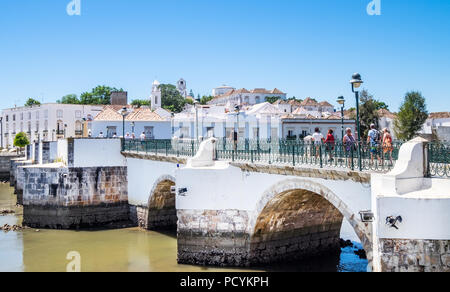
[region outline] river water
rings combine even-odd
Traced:
[[[0,271],[23,272],[64,272],[69,262],[66,258],[69,252],[75,251],[81,255],[81,271],[86,272],[148,272],[200,272],[237,271],[308,271],[331,272],[364,272],[367,268],[367,261],[359,259],[354,253],[355,248],[350,247],[343,249],[340,255],[313,259],[287,265],[276,265],[259,269],[221,269],[182,265],[177,264],[177,249],[176,234],[167,234],[156,232],[140,230],[139,228],[128,228],[117,230],[82,231],[40,230],[30,229],[14,232],[7,232],[0,231]],[[0,227],[5,224],[14,225],[21,225],[22,217],[22,209],[15,206],[17,200],[10,185],[0,184],[0,209],[8,209],[16,211],[15,215],[0,216]],[[353,240],[358,248],[362,248],[348,223],[344,223],[341,238]]]

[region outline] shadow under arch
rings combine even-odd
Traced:
[[[144,226],[149,230],[168,230],[173,231],[177,229],[177,219],[176,202],[175,204],[176,196],[171,192],[171,188],[176,185],[174,176],[164,175],[157,179],[150,193],[148,204],[148,213],[146,217],[146,223]]]
[[[371,230],[371,225],[360,222],[356,214],[333,192],[323,185],[307,179],[288,179],[278,183],[265,192],[259,201],[255,212],[249,223],[250,233],[250,260],[252,265],[256,265],[296,259],[333,251],[339,250],[340,231],[343,218],[348,220],[361,242],[367,255],[370,267],[372,263],[372,246],[370,238]]]

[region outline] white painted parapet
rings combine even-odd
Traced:
[[[430,271],[434,269],[443,271],[447,263],[441,262],[440,257],[450,258],[449,251],[437,249],[429,249],[430,246],[438,246],[447,244],[450,239],[450,179],[425,177],[427,164],[426,139],[416,138],[402,146],[396,166],[389,174],[372,174],[372,203],[376,218],[374,249],[379,261],[378,270],[387,271]],[[394,227],[387,221],[388,217],[400,218]],[[430,260],[434,256],[437,260]]]

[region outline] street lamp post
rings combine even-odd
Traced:
[[[0,117],[0,122],[1,132],[0,130],[1,134],[1,147],[3,147],[3,135],[4,137],[3,132],[3,117]]]
[[[359,170],[362,171],[362,167],[361,146],[361,132],[360,127],[359,106],[359,91],[355,89],[357,89],[364,83],[361,78],[361,76],[359,73],[355,73],[354,75],[353,73],[352,79],[350,82],[352,86],[352,92],[355,93],[356,103],[356,117],[357,121],[358,149],[358,156]]]
[[[122,124],[123,128],[122,130],[123,134],[122,137],[125,138],[125,118],[128,114],[127,108],[125,107],[123,107],[121,111],[121,114],[123,118],[123,126]]]
[[[339,96],[337,100],[337,103],[341,105],[341,137],[343,140],[344,136],[344,116],[345,98],[343,96]]]
[[[198,125],[199,127],[198,118],[198,106],[199,102],[200,101],[196,100],[194,101],[194,105],[196,113],[196,139],[198,142],[199,136],[199,130]]]

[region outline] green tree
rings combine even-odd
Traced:
[[[202,96],[200,100],[200,103],[203,105],[205,105],[215,97],[212,96]]]
[[[266,102],[268,102],[272,104],[279,100],[280,99],[282,98],[274,96],[273,96],[271,97],[266,97]]]
[[[80,104],[80,100],[78,98],[76,94],[71,94],[63,96],[60,100],[56,101],[61,104]]]
[[[425,99],[420,92],[414,91],[406,93],[403,103],[400,108],[400,110],[394,123],[394,129],[398,138],[400,139],[407,140],[413,139],[422,128],[428,117],[428,112],[426,107],[426,103]]]
[[[377,112],[378,108],[377,105],[377,101],[373,97],[367,90],[362,90],[360,94],[360,119],[361,133],[362,137],[367,137],[371,124],[375,124],[378,128],[379,120],[379,116]]]
[[[375,102],[376,107],[378,110],[381,109],[389,110],[389,106],[384,102],[376,100],[374,100],[374,104]]]
[[[193,91],[191,88],[189,95],[190,96],[194,98],[195,98],[195,96]]]
[[[151,104],[150,100],[138,99],[136,99],[131,102],[131,105],[139,108],[143,106],[150,106]]]
[[[25,104],[25,106],[41,105],[41,103],[39,101],[32,98],[29,98]]]
[[[113,92],[123,92],[123,89],[119,89],[107,86],[101,85],[103,86],[98,86],[94,88],[93,88],[91,92],[85,92],[81,94],[80,99],[80,104],[93,104],[106,105],[110,104],[110,99],[112,91]]]
[[[20,150],[24,147],[25,147],[30,144],[30,142],[27,136],[24,132],[19,132],[15,137],[13,143],[14,146],[19,148]]]
[[[181,112],[184,108],[187,102],[187,101],[180,93],[174,85],[170,84],[162,84],[158,87],[161,89],[161,98],[162,106],[163,108],[172,112],[177,113]]]

